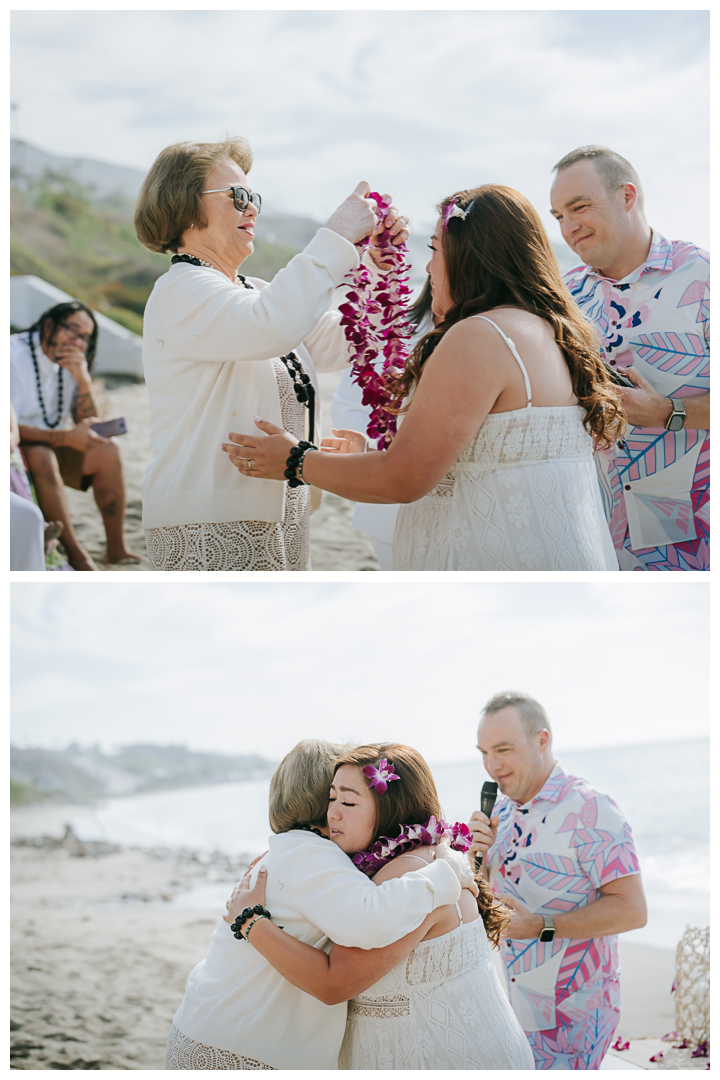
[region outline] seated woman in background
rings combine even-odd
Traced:
[[[326,838],[328,795],[336,761],[345,748],[314,739],[298,743],[277,769],[270,784],[269,815],[273,834],[266,857],[268,902],[275,920],[296,938],[321,952],[336,941],[347,947],[335,956],[340,965],[352,959],[362,972],[360,987],[368,986],[397,963],[406,950],[404,934],[417,941],[426,914],[459,900],[461,876],[474,888],[466,860],[442,860],[378,887],[356,869],[346,854]],[[175,1015],[167,1046],[166,1069],[334,1069],[345,1029],[346,1007],[344,1000],[329,1007],[286,982],[260,953],[238,939],[222,919],[215,931],[208,955],[190,974],[183,1002]]]
[[[155,284],[144,315],[143,360],[150,401],[150,428],[153,456],[142,483],[143,521],[151,567],[163,571],[309,570],[309,492],[266,479],[255,485],[236,472],[219,449],[229,426],[250,425],[255,414],[267,416],[302,440],[308,411],[310,432],[321,427],[315,372],[341,369],[349,357],[337,312],[328,313],[336,287],[359,262],[354,244],[374,232],[376,221],[364,182],[342,203],[308,245],[270,283],[241,276],[237,270],[252,253],[255,223],[262,201],[246,179],[253,159],[246,140],[236,138],[217,143],[181,143],[163,150],[151,168],[139,196],[135,218],[138,239],[153,252],[174,252],[170,269]],[[387,219],[390,233],[398,243],[407,235],[395,209]]]
[[[594,444],[612,444],[624,427],[619,393],[605,370],[595,335],[566,291],[551,246],[535,209],[521,194],[507,187],[489,184],[445,198],[431,242],[430,273],[436,326],[415,348],[397,388],[395,407],[407,415],[388,451],[365,453],[365,436],[325,441],[322,448],[335,452],[306,451],[302,465],[303,480],[354,501],[406,503],[398,516],[393,545],[393,570],[617,570],[617,561],[603,512],[593,459]],[[294,439],[271,423],[259,422],[262,434],[232,432],[224,448],[244,476],[283,477]]]
[[[476,902],[465,889],[458,904],[438,909],[426,918],[419,932],[406,938],[393,969],[387,967],[379,980],[370,986],[361,959],[357,964],[334,945],[328,956],[289,936],[267,919],[257,920],[246,938],[292,984],[330,1005],[350,997],[346,1030],[338,1064],[340,1069],[399,1070],[534,1069],[529,1043],[511,1007],[493,964],[490,942],[496,947],[510,914],[493,897],[488,884],[482,878]],[[376,744],[357,748],[339,759],[330,792],[328,819],[330,838],[379,884],[400,878],[434,859],[440,830],[441,810],[433,778],[421,754],[402,744]],[[262,870],[254,890],[237,891],[230,913],[245,904],[264,903]],[[424,844],[418,835],[415,845],[406,839],[427,822]]]

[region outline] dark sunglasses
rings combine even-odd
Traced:
[[[223,191],[232,191],[234,206],[241,212],[246,210],[249,204],[253,205],[259,214],[261,209],[262,201],[260,194],[256,192],[249,192],[243,187],[239,185],[234,185],[220,189],[211,189],[207,191],[203,191],[202,194],[222,192]]]

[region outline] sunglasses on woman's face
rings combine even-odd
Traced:
[[[211,189],[207,191],[203,191],[202,194],[222,192],[223,191],[231,191],[234,205],[238,210],[242,212],[246,210],[249,204],[253,205],[258,213],[260,212],[262,201],[260,194],[256,192],[251,192],[239,185],[233,185],[220,189]]]

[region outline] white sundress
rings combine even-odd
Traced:
[[[461,924],[448,934],[420,943],[405,960],[366,991],[349,1001],[346,1029],[338,1063],[340,1070],[520,1070],[534,1070],[534,1059],[526,1037],[499,982],[482,918],[463,924],[460,906],[455,904]]]
[[[526,408],[488,415],[477,434],[439,484],[426,497],[400,508],[393,541],[393,570],[618,571],[617,559],[602,507],[591,438],[583,426],[584,410],[581,406],[533,407],[530,379],[514,343],[489,317],[474,316],[490,323],[501,334],[523,372],[528,402]]]

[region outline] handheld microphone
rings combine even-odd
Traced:
[[[496,800],[498,788],[497,782],[484,782],[481,792],[480,803],[480,809],[483,814],[490,818]],[[481,869],[483,856],[481,854],[474,857],[474,867],[476,873]]]

